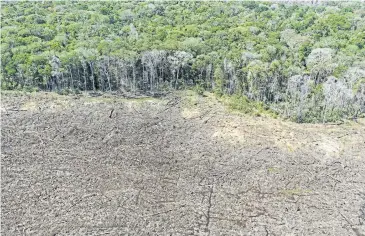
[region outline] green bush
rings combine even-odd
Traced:
[[[73,90],[69,88],[64,88],[66,89],[62,89],[58,91],[58,94],[63,95],[68,95],[76,93],[76,91],[73,91]]]
[[[205,91],[203,87],[201,85],[197,85],[192,89],[199,95],[203,95],[204,91]]]
[[[16,83],[12,81],[8,81],[2,80],[1,83],[1,89],[4,90],[15,90],[17,89],[17,85]]]
[[[29,93],[35,92],[39,92],[40,91],[39,88],[31,86],[24,86],[22,90],[25,92],[31,92]]]
[[[256,116],[270,116],[276,118],[278,117],[278,114],[270,109],[270,107],[262,102],[257,102],[249,100],[247,97],[239,95],[235,95],[231,96],[225,94],[222,98],[223,103],[227,105],[232,110],[238,111],[247,114],[255,115]]]
[[[76,88],[75,90],[74,88],[74,94],[78,95],[82,93],[81,92],[80,89]]]

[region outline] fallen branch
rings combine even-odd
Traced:
[[[112,118],[112,115],[114,111],[114,109],[112,109],[110,113],[109,118]]]
[[[270,149],[269,147],[265,147],[265,148],[260,149],[258,152],[253,155],[254,156],[258,155],[260,153],[265,150]]]
[[[344,137],[350,135],[349,133],[341,136],[336,137],[339,139]]]
[[[358,236],[365,236],[365,235],[360,232],[359,231],[357,228],[355,228],[351,221],[345,217],[339,210],[339,213],[343,218],[350,226],[353,232]]]
[[[341,120],[337,123],[325,123],[325,125],[341,125],[345,123],[343,120]]]
[[[6,111],[18,111],[16,112],[21,111],[28,111],[25,109],[9,109]]]

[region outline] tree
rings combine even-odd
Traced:
[[[18,1],[2,3],[1,42],[1,78],[2,88],[15,89],[34,87],[57,90],[67,89],[78,90],[137,92],[153,93],[171,89],[181,89],[198,85],[202,88],[219,94],[242,95],[270,107],[299,121],[320,121],[332,119],[335,109],[339,117],[353,111],[364,112],[364,82],[362,72],[365,53],[365,24],[363,20],[365,4],[331,3],[297,4],[236,1],[220,2],[136,2],[95,3],[91,5],[85,2],[33,2]],[[339,93],[347,94],[351,89],[353,97],[348,107],[337,105],[332,109],[330,104]],[[296,78],[298,82],[296,93],[287,91]],[[300,87],[309,81],[308,94]],[[335,88],[338,94],[333,94],[324,89]],[[333,83],[333,77],[342,83]],[[288,112],[289,107],[296,112]],[[326,118],[323,112],[326,105]]]
[[[216,67],[214,71],[214,76],[213,74],[214,79],[214,83],[213,90],[218,96],[222,96],[223,94],[223,85],[224,75],[223,71],[220,67]]]
[[[307,67],[310,69],[311,75],[314,79],[316,83],[317,84],[321,83],[323,80],[333,72],[337,65],[334,63],[332,59],[334,54],[333,50],[329,48],[317,48],[312,51],[309,55],[306,61]]]

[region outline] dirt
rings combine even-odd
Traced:
[[[254,117],[230,112],[210,94],[199,96],[191,92],[185,92],[164,97],[160,99],[125,99],[106,95],[96,98],[85,96],[61,96],[50,93],[25,94],[2,93],[1,139],[1,235],[242,235],[365,235],[365,120],[340,124],[301,124],[265,117]]]

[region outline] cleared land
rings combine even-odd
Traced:
[[[84,96],[62,96],[44,93],[30,94],[4,93],[2,97],[1,138],[2,155],[1,164],[2,212],[1,235],[99,235],[103,234],[166,235],[365,235],[365,121],[347,122],[341,125],[298,124],[270,118],[246,116],[230,112],[209,94],[204,97],[189,93],[171,95],[161,99],[125,99],[109,96],[95,98]]]

